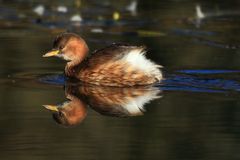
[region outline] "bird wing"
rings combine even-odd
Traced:
[[[94,52],[92,56],[88,59],[85,62],[78,73],[78,79],[82,80],[82,81],[98,85],[115,86],[127,86],[142,85],[146,85],[151,84],[159,80],[162,75],[159,70],[157,65],[146,59],[144,55],[145,51],[144,52],[145,47],[141,46],[133,46],[118,44],[114,44],[110,46],[100,50]],[[149,65],[147,66],[139,67],[139,65],[143,65],[141,63]]]
[[[90,58],[88,58],[87,62],[89,67],[93,67],[96,65],[101,65],[108,62],[109,61],[114,61],[118,60],[122,58],[127,54],[133,50],[137,50],[136,49],[144,51],[146,47],[144,46],[134,46],[126,44],[119,43],[115,43],[111,45],[99,50],[94,51],[91,55]]]

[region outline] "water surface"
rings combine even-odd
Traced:
[[[126,1],[115,2],[105,1],[82,1],[81,5],[76,1],[63,2],[51,1],[2,1],[0,7],[0,69],[0,85],[1,103],[0,122],[1,129],[0,154],[3,159],[163,159],[202,159],[238,159],[240,142],[240,105],[239,101],[240,81],[239,73],[240,69],[239,31],[240,25],[239,1],[219,1],[205,2],[188,0],[184,1],[138,1],[137,11],[130,11],[125,7],[130,3]],[[51,48],[53,37],[67,30],[78,33],[84,37],[88,43],[91,51],[115,42],[122,42],[148,46],[148,57],[157,63],[163,65],[164,80],[150,89],[102,89],[73,84],[66,79],[62,73],[64,66],[64,61],[57,59],[43,59],[41,55]],[[80,122],[72,126],[59,124],[53,118],[51,112],[42,106],[48,104],[61,104],[69,99],[68,94],[75,95],[83,104],[84,115]],[[119,102],[109,106],[109,98],[115,95],[115,100],[124,101],[130,97],[136,97],[150,94],[154,97],[135,113],[120,107]],[[81,14],[83,21],[79,22],[70,22],[71,17],[76,14]],[[33,10],[42,5],[45,9],[42,15],[35,14]],[[68,12],[64,13],[56,10],[59,5],[64,5],[68,7]],[[198,4],[204,17],[198,16],[195,9]],[[103,94],[104,98],[96,99]]]

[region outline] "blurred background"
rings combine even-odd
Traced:
[[[167,0],[163,1],[149,0],[120,0],[116,1],[106,0],[71,0],[67,1],[25,0],[0,0],[0,116],[0,155],[2,159],[117,159],[213,159],[238,159],[240,155],[238,149],[240,145],[240,111],[239,94],[240,86],[239,82],[240,58],[240,0],[214,0],[210,1],[190,0]],[[43,59],[42,55],[51,48],[54,37],[62,32],[74,32],[82,36],[87,42],[91,51],[98,49],[115,42],[122,42],[137,45],[145,45],[148,49],[148,57],[157,63],[164,66],[164,73],[166,80],[159,84],[163,97],[145,105],[146,111],[144,116],[123,118],[103,116],[90,108],[88,110],[88,115],[82,123],[74,127],[64,127],[55,123],[52,118],[50,113],[41,106],[45,104],[56,104],[66,100],[63,85],[52,85],[41,83],[39,79],[48,74],[62,74],[65,65],[63,61],[58,59]],[[206,90],[199,90],[198,86],[202,86]],[[213,93],[208,89],[216,89]]]

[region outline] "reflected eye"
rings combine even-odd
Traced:
[[[65,116],[64,115],[60,110],[59,115],[61,117]]]
[[[65,46],[60,46],[59,48],[61,51],[64,47]]]

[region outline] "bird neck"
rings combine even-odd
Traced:
[[[73,60],[68,62],[65,67],[65,74],[70,77],[74,77],[76,74],[80,65],[85,58],[86,57],[86,53],[83,57],[83,54],[82,56],[78,56],[78,58],[76,58]]]
[[[72,76],[76,75],[76,68],[78,68],[79,64],[85,59],[88,54],[88,52],[89,50],[87,45],[84,40],[80,39],[76,40],[72,40],[71,43],[71,44],[68,45],[68,50],[70,54],[67,56],[69,56],[68,58],[72,60],[68,62],[65,68],[65,72],[67,76]]]

